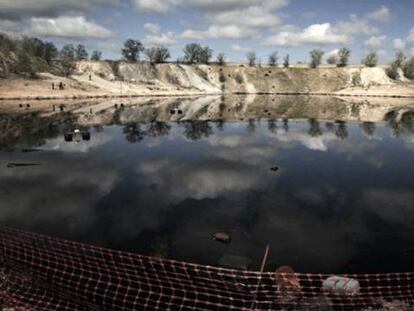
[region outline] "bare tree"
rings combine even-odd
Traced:
[[[79,43],[76,49],[76,59],[79,60],[86,60],[88,57],[88,53],[84,45]]]
[[[311,59],[310,66],[312,68],[318,68],[321,63],[322,57],[324,54],[323,50],[315,49],[310,52]]]
[[[255,66],[257,58],[256,53],[252,51],[246,54],[246,57],[248,61],[249,66]]]
[[[217,62],[220,66],[224,66],[226,64],[225,55],[222,53],[221,53],[217,55]]]
[[[373,67],[377,66],[378,60],[377,52],[373,51],[372,51],[368,53],[364,59],[363,62],[367,67]]]
[[[278,52],[276,51],[274,52],[269,55],[269,59],[268,62],[270,66],[277,66],[278,64]]]
[[[91,60],[96,61],[97,61],[101,60],[102,54],[102,52],[96,50],[94,51],[93,51],[91,56]]]
[[[349,59],[351,54],[351,50],[350,49],[346,47],[342,47],[338,52],[338,58],[337,67],[346,67],[348,64]]]
[[[169,52],[168,48],[164,47],[152,47],[151,48],[147,48],[144,52],[147,57],[151,63],[165,63],[170,56],[170,52]]]
[[[285,68],[289,68],[290,64],[290,56],[291,55],[287,54],[284,59],[283,65]]]
[[[203,47],[199,44],[195,43],[191,43],[186,45],[183,51],[184,51],[184,61],[191,64],[196,63],[201,63],[208,64],[212,56],[213,52],[213,50],[207,46]]]
[[[127,61],[131,62],[135,62],[139,60],[140,54],[140,53],[144,51],[144,47],[142,43],[138,40],[129,39],[124,42],[124,47],[121,51],[123,56]]]

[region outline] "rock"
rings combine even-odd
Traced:
[[[219,233],[215,233],[213,236],[214,240],[215,240],[219,242],[225,243],[227,244],[231,242],[231,238],[228,234],[220,232]]]

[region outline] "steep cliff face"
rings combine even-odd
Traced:
[[[256,67],[252,67],[245,65],[228,65],[224,66],[212,65],[152,64],[145,62],[132,64],[123,62],[115,63],[82,61],[78,63],[75,78],[92,74],[109,81],[122,80],[128,84],[131,92],[134,92],[134,88],[141,92],[143,88],[169,90],[184,90],[205,93],[266,93],[289,92],[334,92],[351,87],[367,87],[378,85],[393,84],[393,81],[388,78],[383,68],[326,68],[316,69],[300,68]],[[105,88],[105,82],[101,86]]]

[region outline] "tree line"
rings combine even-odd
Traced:
[[[8,57],[15,60],[12,68],[13,72],[33,75],[37,72],[48,71],[66,76],[70,75],[74,71],[74,61],[89,59],[98,62],[102,57],[102,51],[94,50],[90,55],[83,44],[66,44],[60,50],[51,42],[25,36],[18,38],[12,38],[4,34],[0,34],[0,56]],[[145,47],[140,40],[128,39],[122,44],[121,53],[124,60],[130,62],[136,62],[141,59],[141,55],[145,55],[146,59],[152,63],[166,63],[171,57],[168,47]],[[203,46],[197,43],[188,43],[183,49],[183,56],[177,59],[177,63],[196,64],[208,64],[212,62],[222,66],[226,65],[226,57],[224,53],[219,53],[213,62],[213,50],[208,46]],[[387,70],[389,78],[397,79],[401,70],[408,79],[414,79],[414,57],[408,60],[400,50]],[[348,65],[352,50],[343,46],[338,52],[327,57],[327,63],[339,67],[344,67]],[[310,52],[309,68],[318,68],[321,64],[325,52],[319,49],[315,49]],[[378,53],[371,50],[361,62],[368,67],[375,67],[378,63]],[[246,58],[248,66],[261,66],[262,62],[252,50],[246,54]],[[272,66],[279,66],[279,53],[275,51],[268,56],[267,65]],[[290,67],[290,55],[286,54],[282,60],[281,65],[286,68]]]

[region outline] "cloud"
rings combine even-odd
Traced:
[[[393,45],[394,49],[401,50],[405,49],[405,41],[400,38],[397,38],[393,40]]]
[[[223,0],[219,1],[205,0],[135,0],[134,2],[137,9],[148,12],[165,13],[174,8],[181,7],[192,7],[203,11],[207,13],[232,11],[247,8],[254,6],[263,6],[275,10],[289,4],[289,0],[258,0],[260,1],[252,0]]]
[[[326,57],[328,58],[332,56],[338,56],[339,50],[340,49],[336,49],[332,50],[327,53],[326,52]]]
[[[157,33],[149,35],[147,35],[144,41],[144,43],[148,45],[163,46],[170,46],[176,43],[174,31],[161,34]]]
[[[364,45],[369,47],[376,48],[377,48],[383,45],[385,42],[387,38],[384,34],[383,36],[373,36],[369,38],[369,39],[364,42]]]
[[[35,35],[53,37],[78,38],[105,38],[111,36],[112,32],[104,27],[86,20],[85,17],[80,16],[76,17],[66,17],[53,18],[32,18],[30,19],[28,32]]]
[[[325,23],[323,24],[314,24],[298,32],[282,32],[276,35],[268,37],[266,41],[267,45],[280,46],[296,46],[306,44],[328,45],[331,44],[343,44],[348,42],[349,38],[344,34],[335,33],[330,23]]]
[[[145,25],[144,23],[144,28],[149,32],[153,34],[159,33],[159,32],[161,28],[158,24],[150,23],[146,23]]]
[[[357,35],[361,34],[370,35],[376,34],[380,31],[377,27],[370,25],[370,23],[366,20],[355,15],[351,15],[349,21],[341,21],[335,24],[334,31],[337,33],[341,33],[349,36],[352,35]]]
[[[251,50],[251,48],[238,45],[239,44],[235,44],[231,46],[231,49],[237,52],[247,52]]]
[[[231,38],[235,39],[251,37],[257,34],[255,31],[251,29],[242,27],[233,24],[231,25],[212,25],[205,31],[199,31],[191,29],[187,29],[181,34],[181,38],[186,39],[195,39],[199,40],[207,38]]]
[[[10,20],[21,19],[27,17],[56,17],[62,14],[77,13],[90,11],[94,6],[103,5],[115,4],[119,2],[119,0],[92,0],[90,1],[78,0],[13,0],[0,0],[0,18],[4,18]]]
[[[380,22],[389,22],[391,19],[391,14],[389,10],[386,6],[381,6],[380,8],[366,15],[368,19],[374,20]]]

